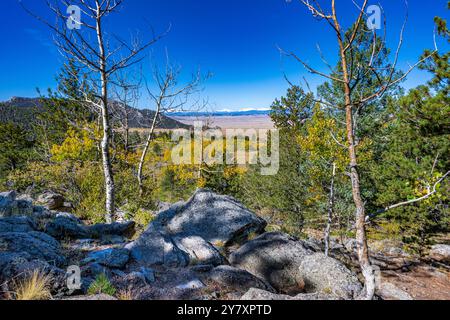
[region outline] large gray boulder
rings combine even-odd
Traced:
[[[0,233],[17,232],[23,233],[35,231],[36,230],[36,226],[34,222],[31,218],[27,217],[9,217],[7,218],[0,218]]]
[[[239,249],[231,254],[229,260],[232,265],[236,267],[247,271],[270,283],[274,288],[281,292],[288,293],[298,293],[302,291],[304,287],[304,283],[303,276],[300,272],[299,267],[305,257],[314,253],[310,247],[304,242],[282,233],[267,233],[248,242]]]
[[[20,253],[0,252],[0,283],[4,283],[9,290],[14,290],[13,286],[12,279],[16,280],[25,279],[38,270],[43,273],[50,276],[52,280],[52,291],[57,292],[64,291],[66,284],[66,273],[62,270],[42,260],[35,259],[29,254],[24,252]]]
[[[197,236],[190,236],[186,237],[175,237],[174,240],[175,245],[189,256],[189,265],[212,265],[216,266],[224,263],[225,259],[216,248],[202,238]]]
[[[242,270],[229,266],[224,265],[215,268],[209,272],[202,275],[202,280],[209,283],[213,282],[217,284],[221,287],[227,290],[239,291],[240,292],[245,292],[251,288],[257,288],[268,291],[272,292],[276,292],[268,283],[244,270]]]
[[[0,217],[25,216],[29,216],[38,219],[45,218],[49,218],[51,215],[47,209],[43,207],[33,205],[33,200],[30,196],[26,195],[22,195],[18,196],[15,191],[6,192],[0,193]]]
[[[0,193],[0,217],[9,217],[18,212],[18,205],[15,199],[16,199],[16,192],[12,191],[8,191],[10,192],[6,192]]]
[[[172,237],[162,232],[147,230],[135,241],[125,246],[126,249],[130,250],[132,259],[139,265],[151,267],[154,266],[179,267],[186,267],[189,263],[189,257],[187,253],[179,249],[175,244]]]
[[[315,254],[304,256],[298,265],[299,275],[303,278],[307,292],[319,292],[333,295],[343,299],[353,299],[358,297],[363,288],[356,275],[351,271],[347,267],[337,260],[329,257],[322,253],[315,253]]]
[[[63,277],[65,276],[65,272],[53,266],[46,262],[41,260],[35,259],[29,254],[25,252],[18,253],[12,252],[0,252],[0,280],[7,281],[15,278],[26,277],[28,276],[37,270],[53,276]]]
[[[438,244],[433,246],[430,252],[430,257],[434,260],[440,262],[446,263],[450,263],[450,245],[440,244]]]
[[[200,189],[194,194],[192,198],[185,203],[180,203],[176,204],[167,210],[158,214],[157,218],[150,224],[149,229],[156,231],[163,231],[170,235],[199,236],[215,246],[226,246],[247,239],[250,234],[259,234],[264,231],[267,224],[264,220],[245,208],[242,204],[232,197],[219,195],[208,190]]]
[[[255,288],[252,288],[245,294],[241,297],[241,300],[248,301],[311,301],[316,300],[320,301],[333,300],[339,300],[335,296],[324,294],[319,293],[303,294],[299,294],[295,296],[291,296],[287,295],[277,294],[259,289]]]
[[[135,232],[135,224],[133,221],[122,223],[102,224],[98,224],[90,226],[85,226],[81,220],[69,213],[58,213],[55,218],[48,223],[45,228],[45,232],[58,239],[87,239],[91,238],[98,239],[111,239],[115,237],[126,237],[131,238]]]
[[[135,233],[135,221],[128,221],[121,223],[118,222],[110,224],[98,224],[90,226],[87,228],[90,235],[94,238],[102,238],[106,236],[120,236],[130,238],[132,238]]]
[[[65,239],[86,239],[90,237],[90,233],[88,231],[87,227],[79,223],[79,221],[67,216],[63,216],[59,215],[53,220],[48,223],[45,228],[45,232],[55,238],[60,240]]]
[[[45,261],[51,265],[60,266],[65,265],[66,260],[62,253],[59,243],[52,237],[44,233],[32,231],[34,232],[22,233],[15,232],[1,233],[0,236],[0,252],[21,253],[27,253],[33,259]]]

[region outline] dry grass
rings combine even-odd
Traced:
[[[122,301],[131,301],[135,300],[135,296],[130,288],[126,290],[122,290],[117,294],[117,298]]]
[[[23,300],[27,301],[36,300],[48,300],[52,298],[50,290],[51,276],[44,274],[40,271],[35,270],[30,277],[21,281],[16,285],[15,298],[17,300]]]

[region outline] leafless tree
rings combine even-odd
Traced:
[[[113,119],[119,126],[118,130],[123,133],[124,147],[125,153],[128,153],[130,149],[130,122],[138,122],[138,116],[139,114],[136,109],[138,106],[137,104],[141,97],[140,92],[142,79],[133,79],[137,77],[120,72],[118,72],[115,76],[113,89],[114,95],[114,103],[111,103],[112,109],[112,115]]]
[[[127,69],[142,60],[142,53],[164,35],[152,36],[152,40],[142,43],[136,39],[126,42],[119,37],[108,33],[105,29],[105,22],[111,14],[116,13],[124,1],[120,0],[61,0],[47,0],[47,5],[51,12],[56,18],[56,23],[51,23],[45,18],[34,13],[21,3],[25,10],[52,30],[57,48],[63,55],[76,61],[83,67],[89,81],[89,86],[94,92],[93,96],[86,94],[82,102],[98,110],[101,115],[101,122],[103,133],[101,144],[102,163],[105,183],[106,204],[106,213],[105,218],[107,222],[112,222],[115,211],[115,185],[110,150],[112,132],[110,115],[109,94],[112,76],[119,71]],[[68,28],[68,19],[73,19],[71,13],[67,15],[68,7],[77,6],[81,12],[81,21],[71,21],[79,24],[79,28]]]
[[[192,99],[194,94],[200,91],[199,87],[203,79],[200,71],[192,75],[190,81],[180,84],[179,79],[181,72],[181,67],[171,63],[166,54],[166,65],[162,69],[155,65],[152,71],[153,80],[156,85],[155,89],[151,88],[146,80],[146,88],[149,96],[155,107],[155,114],[140,158],[137,175],[138,179],[140,194],[144,193],[144,178],[143,170],[150,145],[154,138],[158,122],[161,123],[161,116],[170,112],[192,110],[200,110],[204,104],[197,99]]]
[[[372,30],[372,54],[369,62],[359,61],[356,54],[358,50],[356,46],[356,40],[359,32],[364,32],[362,27],[366,20],[366,11],[368,7],[368,0],[364,0],[360,6],[353,1],[359,13],[352,30],[349,35],[343,28],[338,15],[335,0],[327,0],[328,5],[326,10],[320,5],[319,0],[300,0],[307,8],[315,18],[324,21],[328,24],[335,35],[339,49],[341,72],[330,74],[317,70],[293,53],[282,52],[294,58],[303,65],[308,72],[312,73],[341,84],[344,87],[347,141],[346,142],[350,160],[348,173],[351,179],[353,200],[356,207],[356,237],[358,248],[358,258],[365,281],[365,292],[361,298],[372,300],[375,293],[375,279],[374,270],[370,260],[366,234],[366,210],[364,201],[361,194],[361,189],[358,156],[356,150],[358,143],[355,133],[357,124],[356,116],[361,109],[369,103],[380,98],[391,88],[402,81],[420,64],[433,55],[436,51],[417,62],[399,77],[396,72],[399,55],[403,42],[403,36],[407,19],[403,25],[400,35],[398,46],[391,64],[381,70],[375,66],[374,62],[381,50],[378,44],[379,40],[376,30]],[[377,80],[376,87],[371,93],[356,92],[357,84],[369,75],[374,75]],[[329,105],[331,107],[338,107]]]

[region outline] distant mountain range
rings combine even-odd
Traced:
[[[46,102],[41,98],[32,98],[14,97],[9,100],[4,102],[0,102],[0,123],[11,122],[27,126],[33,122],[38,114],[43,112],[43,102]],[[141,110],[127,106],[129,117],[129,128],[150,128],[155,114],[155,112],[151,110]],[[161,115],[160,119],[157,124],[158,129],[189,129],[189,126],[167,116]],[[112,102],[111,108],[119,112],[125,110],[123,106],[116,102]]]
[[[269,115],[270,111],[269,109],[246,109],[242,110],[235,111],[231,110],[227,110],[207,112],[175,112],[167,114],[171,117],[230,117],[253,116],[261,116]]]

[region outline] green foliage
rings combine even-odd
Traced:
[[[385,125],[382,132],[386,142],[380,160],[372,171],[373,179],[377,190],[376,205],[382,207],[408,200],[413,200],[427,195],[432,192],[436,183],[450,168],[450,123],[447,117],[450,113],[449,82],[449,53],[442,55],[437,54],[421,67],[432,72],[433,77],[428,86],[421,86],[412,90],[389,109],[390,118]],[[423,201],[391,210],[383,215],[384,219],[399,224],[399,232],[404,242],[417,251],[422,252],[431,242],[432,236],[438,232],[448,232],[450,228],[450,215],[448,203],[449,195],[449,184],[448,179],[437,185],[435,194]],[[440,34],[448,38],[449,33],[443,20],[437,17],[438,27]]]
[[[19,169],[24,166],[29,159],[33,156],[32,150],[33,152],[34,141],[29,136],[28,132],[19,126],[11,123],[6,124],[0,124],[0,179],[5,179],[7,171]]]
[[[135,212],[135,213],[132,217],[138,226],[145,228],[155,219],[155,216],[153,212],[149,210],[141,209],[143,208],[138,208]]]
[[[306,119],[310,118],[312,113],[313,99],[312,94],[306,94],[299,86],[293,86],[288,89],[286,97],[283,97],[275,100],[271,107],[271,111],[270,115],[277,128],[288,128],[297,131],[300,129]]]
[[[88,294],[90,295],[105,294],[112,296],[114,296],[117,290],[116,289],[111,283],[108,278],[105,274],[100,274],[96,279],[90,286],[88,290]]]

